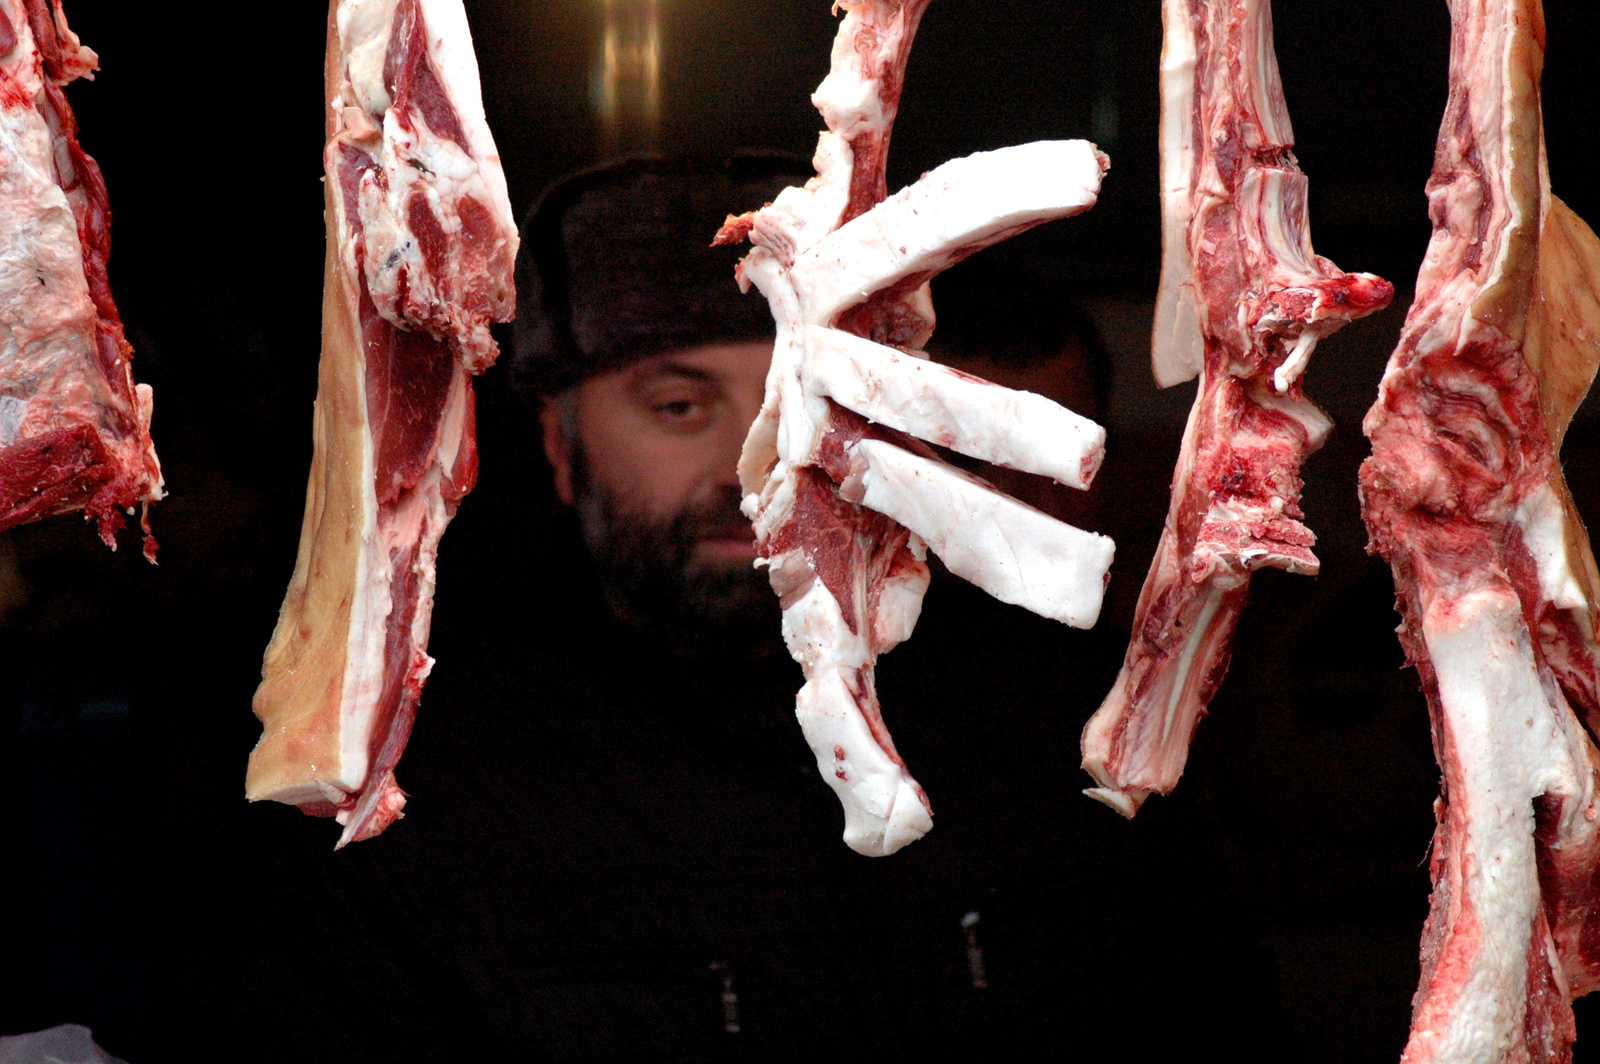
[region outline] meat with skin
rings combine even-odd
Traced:
[[[163,480],[149,432],[153,399],[149,386],[132,382],[130,346],[111,296],[107,274],[110,212],[101,170],[78,144],[76,121],[61,89],[76,78],[91,78],[99,60],[68,28],[59,0],[0,0],[0,333],[5,339],[0,351],[0,530],[45,516],[83,510],[112,549],[127,512],[162,497]],[[155,544],[146,527],[145,555],[154,562]]]
[[[1349,321],[1383,308],[1393,296],[1390,284],[1369,274],[1346,274],[1311,250],[1307,213],[1307,180],[1292,155],[1293,139],[1272,43],[1269,0],[1166,0],[1163,10],[1161,157],[1164,256],[1152,345],[1155,379],[1163,388],[1198,376],[1201,380],[1181,445],[1165,527],[1137,606],[1130,645],[1114,687],[1083,732],[1084,767],[1099,784],[1085,792],[1131,817],[1150,793],[1170,793],[1181,775],[1194,730],[1227,671],[1232,635],[1254,571],[1269,566],[1307,575],[1318,572],[1313,533],[1302,523],[1300,465],[1325,440],[1332,423],[1303,394],[1299,381],[1316,343]]]
[[[868,856],[891,853],[931,828],[930,803],[896,751],[879,711],[873,675],[877,656],[911,635],[928,582],[928,547],[956,573],[1002,599],[1079,627],[1091,626],[1097,617],[1114,546],[1109,539],[1062,524],[941,461],[921,440],[1086,489],[1101,461],[1105,433],[1099,426],[1039,396],[1007,390],[929,361],[921,350],[934,325],[926,281],[959,259],[1041,222],[1081,212],[1094,204],[1107,160],[1087,142],[1041,142],[972,156],[943,165],[886,200],[885,158],[910,44],[928,0],[867,0],[848,4],[833,47],[831,71],[812,98],[828,125],[816,152],[817,177],[752,215],[729,219],[719,242],[749,238],[755,247],[740,265],[740,278],[766,294],[778,324],[763,410],[750,430],[738,468],[763,561],[783,607],[784,638],[807,676],[796,710],[821,772],[845,806],[845,843]]]
[[[498,355],[488,324],[512,318],[516,232],[497,153],[484,118],[469,30],[461,0],[334,0],[330,8],[326,73],[326,254],[322,355],[314,423],[315,449],[296,568],[265,661],[253,708],[265,727],[248,765],[247,797],[296,804],[309,813],[336,816],[345,827],[339,846],[375,835],[400,815],[405,798],[393,779],[432,660],[426,653],[438,541],[477,473],[471,378]]]
[[[1428,701],[1442,782],[1431,861],[1433,892],[1422,944],[1422,970],[1405,1063],[1570,1061],[1575,1031],[1569,1000],[1600,987],[1600,809],[1596,797],[1600,754],[1590,736],[1600,721],[1595,633],[1600,575],[1557,459],[1566,427],[1600,366],[1600,241],[1549,191],[1539,107],[1544,30],[1539,0],[1451,0],[1452,40],[1448,101],[1427,191],[1434,229],[1405,325],[1364,428],[1374,451],[1361,470],[1361,495],[1371,548],[1391,562],[1402,620],[1399,635]]]

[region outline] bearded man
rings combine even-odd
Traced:
[[[549,190],[527,224],[519,269],[516,369],[520,387],[542,397],[542,446],[553,470],[556,495],[576,512],[608,606],[617,617],[687,650],[734,641],[747,650],[752,633],[774,634],[772,596],[755,568],[750,522],[741,515],[734,467],[745,433],[760,407],[774,329],[760,296],[742,295],[731,279],[736,251],[710,249],[704,226],[734,203],[767,201],[787,183],[804,181],[793,160],[749,155],[714,168],[683,160],[638,159],[573,176]]]
[[[732,283],[737,250],[707,246],[726,214],[758,207],[809,173],[792,159],[752,154],[713,164],[655,157],[622,161],[566,178],[548,191],[523,228],[512,380],[485,378],[481,480],[443,544],[432,644],[436,664],[398,778],[411,796],[404,821],[334,855],[326,824],[273,807],[281,838],[256,941],[246,949],[232,1059],[340,1063],[486,1060],[741,1061],[1040,1059],[1116,1047],[1158,1060],[1226,1045],[1232,1060],[1253,1059],[1257,1044],[1286,1059],[1260,990],[1212,929],[1222,923],[1201,878],[1176,872],[1165,842],[1158,872],[1126,848],[1127,827],[1077,793],[1076,732],[1117,664],[1117,650],[993,601],[941,573],[916,635],[881,673],[899,745],[935,786],[939,830],[894,858],[866,860],[841,844],[839,813],[793,718],[799,671],[782,647],[779,610],[738,507],[736,456],[762,401],[774,330],[765,302]],[[1094,414],[1092,328],[1062,323],[1059,295],[952,273],[950,336],[971,338],[940,357],[1011,383],[1060,382],[1083,412]]]

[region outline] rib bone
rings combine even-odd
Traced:
[[[834,45],[832,70],[813,98],[828,125],[816,151],[817,178],[751,215],[730,219],[719,241],[749,237],[755,246],[740,266],[740,278],[766,294],[778,323],[764,406],[740,456],[740,477],[765,564],[783,606],[785,640],[807,675],[796,710],[822,773],[845,806],[845,842],[866,855],[890,854],[932,826],[927,799],[898,756],[879,712],[873,681],[876,657],[912,633],[928,580],[924,547],[932,547],[953,571],[1002,599],[1081,627],[1095,623],[1112,554],[1111,540],[1054,521],[940,460],[919,439],[1086,489],[1101,461],[1105,431],[1042,397],[1009,391],[930,362],[919,349],[933,329],[926,280],[967,255],[1041,222],[1078,213],[1093,205],[1107,161],[1086,142],[1040,142],[953,160],[885,201],[884,162],[910,41],[928,0],[868,0],[849,4]]]

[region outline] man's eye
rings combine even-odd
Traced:
[[[648,406],[656,423],[665,430],[677,433],[692,433],[701,431],[714,421],[714,404],[701,396],[664,396],[649,402]]]
[[[701,405],[693,400],[681,399],[658,403],[654,408],[659,415],[675,420],[681,420],[689,418],[698,413]]]

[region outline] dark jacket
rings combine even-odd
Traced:
[[[571,528],[543,547],[525,533],[527,509],[474,496],[446,541],[432,646],[438,660],[398,777],[410,797],[405,818],[379,837],[333,854],[334,826],[282,807],[259,810],[276,821],[278,845],[235,1013],[241,1060],[318,1061],[837,1060],[1093,1058],[1103,1050],[1147,1060],[1213,1051],[1239,1061],[1276,1042],[1277,1013],[1266,971],[1216,883],[1199,829],[1155,807],[1131,825],[1082,796],[1076,739],[1118,659],[1104,641],[1001,606],[939,573],[917,636],[882,662],[880,690],[897,744],[932,798],[936,830],[896,856],[858,857],[841,843],[842,817],[793,720],[799,669],[780,651],[755,662],[676,656],[605,616]]]

